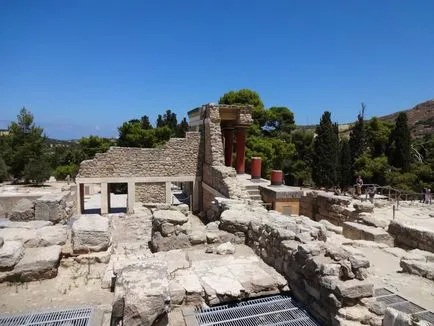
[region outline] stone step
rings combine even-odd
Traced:
[[[260,195],[260,191],[258,189],[252,190],[254,189],[250,190],[248,188],[247,193],[248,191],[249,195]]]
[[[258,190],[259,188],[259,186],[257,185],[251,184],[253,185],[245,185],[246,190]]]
[[[250,195],[250,199],[253,200],[262,201],[262,199],[261,195]]]
[[[343,222],[343,235],[347,238],[354,240],[364,240],[373,241],[379,243],[383,243],[393,247],[394,243],[394,238],[388,233],[384,229],[354,222]]]

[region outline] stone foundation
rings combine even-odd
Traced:
[[[426,250],[427,251],[434,252],[434,232],[430,230],[415,226],[407,225],[401,222],[393,221],[389,224],[388,231],[395,239],[395,245],[405,248]]]

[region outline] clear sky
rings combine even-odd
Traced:
[[[118,126],[124,121],[147,114],[154,122],[157,115],[170,108],[181,118],[191,109],[205,103],[217,102],[220,96],[229,90],[251,88],[260,94],[266,106],[287,106],[294,112],[297,124],[316,124],[324,110],[331,110],[333,119],[341,123],[355,120],[361,101],[366,103],[368,116],[385,114],[412,107],[418,103],[434,97],[434,0],[364,0],[354,1],[228,0],[116,1],[104,0],[44,1],[0,0],[0,128],[15,118],[20,108],[24,105],[34,113],[37,123],[44,127],[48,136],[66,139],[94,134],[116,137]]]

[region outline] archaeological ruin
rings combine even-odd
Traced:
[[[252,159],[251,175],[246,173],[246,131],[252,120],[249,106],[206,104],[189,112],[190,130],[183,138],[173,138],[159,148],[114,147],[82,163],[75,184],[55,183],[41,190],[5,185],[0,188],[0,325],[168,325],[177,326],[208,325],[434,325],[434,215],[429,206],[417,202],[400,200],[399,204],[387,196],[379,196],[371,202],[365,198],[349,195],[336,195],[327,191],[283,185],[281,171],[273,171],[272,181],[261,178],[260,158]],[[117,194],[111,191],[111,184],[124,184],[127,194]]]

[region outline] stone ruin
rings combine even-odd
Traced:
[[[186,325],[186,307],[204,307],[281,293],[290,293],[322,325],[429,325],[376,300],[379,281],[364,248],[387,249],[399,258],[402,271],[429,282],[434,279],[433,233],[418,226],[377,216],[374,210],[381,210],[381,204],[363,202],[322,192],[307,191],[300,198],[300,215],[287,216],[265,208],[257,201],[251,200],[244,185],[237,180],[237,173],[244,173],[245,147],[245,129],[251,121],[248,107],[206,105],[191,112],[190,117],[195,132],[188,132],[185,139],[171,139],[164,147],[155,149],[112,148],[107,152],[81,164],[76,193],[66,195],[41,196],[28,208],[22,210],[25,221],[8,213],[0,224],[0,282],[22,283],[38,280],[43,288],[48,283],[64,296],[58,301],[74,302],[74,296],[81,298],[79,303],[98,302],[104,314],[102,325],[117,325],[116,320],[123,320],[123,325]],[[128,188],[127,213],[111,213],[109,183],[126,183]],[[101,184],[101,214],[84,214],[84,184]],[[191,195],[190,205],[173,205],[170,200],[172,183],[183,183],[187,192]],[[234,133],[236,137],[237,160],[235,169],[231,167]],[[71,217],[71,207],[78,213]],[[23,290],[23,296],[31,295],[29,291]],[[78,292],[84,292],[87,297],[79,297]],[[393,245],[404,247],[406,251]]]

